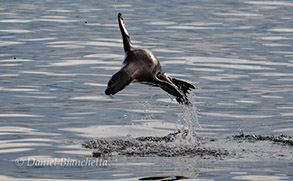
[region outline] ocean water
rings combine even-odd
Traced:
[[[22,1],[18,0],[6,1],[0,0],[0,176],[0,180],[46,180],[50,179],[71,180],[135,180],[152,177],[159,180],[165,177],[185,177],[191,180],[293,180],[293,152],[292,145],[263,141],[234,140],[231,136],[239,133],[240,129],[246,134],[267,135],[293,135],[293,2],[289,0],[273,1],[228,0],[176,1],[106,1],[56,0]],[[124,56],[122,41],[117,22],[118,11],[122,13],[134,46],[149,49],[157,56],[166,72],[170,75],[190,82],[197,87],[190,96],[197,110],[188,115],[185,108],[159,88],[134,83],[111,98],[103,93],[112,74],[120,69]],[[81,147],[85,141],[97,139],[113,140],[134,138],[144,136],[165,136],[189,125],[195,125],[196,134],[203,144],[210,148],[219,148],[229,151],[230,155],[221,157],[205,156],[182,156],[172,157],[150,156],[127,156],[116,153],[104,157],[92,158],[92,150]]]

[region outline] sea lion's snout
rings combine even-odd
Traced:
[[[105,91],[106,96],[107,95],[111,95],[111,92],[109,88],[108,87]]]
[[[118,81],[112,78],[108,83],[108,85],[105,91],[105,94],[108,95],[113,95],[118,92],[119,86],[118,87],[119,81],[118,79]]]
[[[113,95],[117,93],[118,92],[123,89],[133,81],[133,78],[130,77],[127,72],[126,72],[122,70],[119,71],[113,75],[108,83],[107,89],[105,90],[105,94],[108,95]]]

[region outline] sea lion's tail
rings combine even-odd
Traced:
[[[132,46],[131,42],[130,37],[125,27],[125,26],[122,15],[121,13],[118,13],[118,18],[119,26],[122,36],[124,48],[124,51],[127,52],[132,48]]]

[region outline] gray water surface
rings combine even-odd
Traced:
[[[226,138],[238,133],[241,128],[246,134],[274,135],[285,134],[293,136],[293,2],[289,0],[273,1],[226,0],[182,1],[112,1],[50,0],[28,1],[1,1],[0,10],[0,156],[0,180],[44,180],[48,179],[107,180],[136,180],[143,177],[160,176],[183,176],[194,179],[229,180],[293,180],[292,146],[262,142],[240,142]],[[65,159],[82,161],[91,158],[92,151],[81,147],[84,141],[96,139],[108,139],[133,138],[141,136],[163,136],[181,129],[189,120],[198,121],[194,118],[186,118],[185,109],[159,88],[151,88],[145,85],[133,84],[113,97],[108,97],[104,93],[107,83],[113,73],[120,69],[124,56],[121,37],[117,22],[117,12],[122,12],[134,46],[148,48],[157,56],[166,72],[172,76],[188,81],[198,87],[193,93],[192,100],[196,106],[199,126],[195,129],[205,144],[211,147],[223,147],[237,155],[223,158],[205,157],[131,157],[115,155],[102,159],[107,165],[60,165]],[[58,164],[45,166],[34,161],[45,161]]]

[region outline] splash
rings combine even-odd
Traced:
[[[209,156],[220,157],[224,155],[228,155],[228,151],[217,149],[212,149],[203,147],[200,143],[200,138],[196,135],[196,130],[199,126],[197,115],[197,111],[195,106],[191,107],[183,106],[184,111],[179,120],[181,126],[179,131],[161,137],[155,136],[148,136],[133,138],[129,137],[124,139],[109,140],[105,139],[100,139],[83,142],[82,146],[89,149],[94,149],[93,154],[94,157],[102,157],[106,155],[110,155],[114,153],[121,155],[134,156],[161,156],[165,157],[188,156]],[[146,107],[146,103],[142,104]]]
[[[197,110],[195,106],[183,106],[184,112],[182,115],[180,120],[178,121],[181,123],[182,127],[180,128],[180,132],[185,133],[181,138],[184,138],[182,139],[177,139],[178,142],[181,143],[192,145],[195,145],[200,144],[199,137],[198,137],[196,132],[196,128],[200,128],[200,125],[198,121]],[[188,97],[189,100],[195,100],[192,98],[196,95],[194,93],[190,93]]]
[[[275,143],[281,143],[285,145],[289,145],[293,146],[293,136],[287,135],[282,134],[277,136],[269,135],[271,136],[265,135],[261,135],[249,134],[245,135],[242,130],[241,130],[239,134],[237,135],[233,135],[234,140],[235,139],[238,139],[247,140],[252,142],[257,141],[271,141]]]
[[[134,138],[133,137],[129,137],[121,139],[110,140],[108,139],[98,139],[84,142],[82,146],[89,149],[93,149],[93,156],[98,157],[102,157],[108,155],[114,154],[132,156],[161,156],[165,157],[188,156],[210,156],[219,157],[230,154],[226,150],[222,149],[212,148],[207,148],[203,146],[200,142],[200,137],[196,134],[196,129],[200,127],[199,122],[198,124],[197,110],[195,106],[181,106],[182,110],[182,114],[180,115],[178,120],[180,127],[178,127],[178,131],[161,137],[157,136],[146,136]],[[149,109],[154,109],[153,104],[151,107],[148,102],[139,102],[139,105],[144,107],[143,108],[147,113]],[[189,100],[194,100],[193,98],[194,94],[193,93],[189,95]],[[160,105],[156,105],[156,110],[161,109]]]
[[[166,157],[185,156],[203,156],[207,155],[217,157],[228,155],[228,152],[222,150],[214,149],[204,148],[198,144],[187,144],[183,142],[180,143],[179,140],[184,140],[187,135],[187,131],[183,132],[179,131],[177,132],[168,134],[167,136],[159,137],[155,137],[151,136],[147,137],[142,137],[126,139],[110,140],[99,139],[85,142],[82,146],[89,149],[96,149],[93,153],[93,157],[102,157],[106,155],[110,155],[114,153],[117,153],[121,155],[132,156],[162,156]]]

